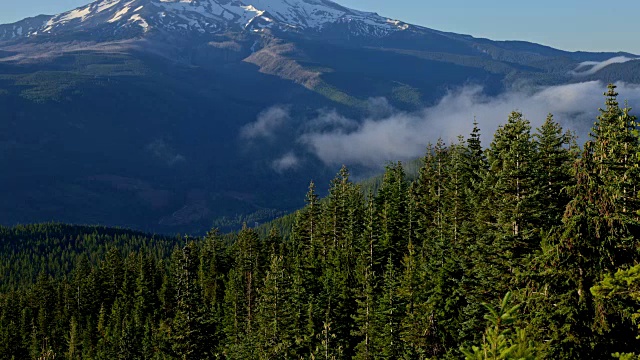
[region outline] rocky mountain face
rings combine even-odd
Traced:
[[[71,223],[99,223],[162,232],[203,232],[215,225],[225,230],[266,220],[303,205],[302,197],[310,180],[325,184],[338,169],[335,164],[325,164],[306,149],[300,135],[333,112],[355,119],[366,118],[370,99],[385,98],[394,108],[411,111],[433,104],[451,89],[465,85],[481,85],[487,95],[496,95],[517,83],[550,85],[589,80],[640,82],[637,61],[616,61],[602,70],[595,64],[613,58],[634,58],[634,54],[567,52],[527,42],[500,42],[438,31],[369,13],[350,9],[328,0],[103,0],[54,16],[39,16],[0,26],[0,164],[0,186],[6,190],[0,206],[0,220],[7,224],[55,220]]]

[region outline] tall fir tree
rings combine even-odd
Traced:
[[[539,183],[540,194],[537,200],[542,206],[538,225],[545,233],[561,224],[562,217],[569,200],[568,188],[574,183],[571,171],[573,161],[578,156],[574,152],[575,136],[568,132],[564,132],[561,126],[554,120],[553,115],[549,114],[546,120],[534,136],[537,150],[536,162],[538,166],[537,182]]]
[[[376,309],[376,327],[380,330],[374,340],[375,348],[379,358],[388,359],[398,359],[402,357],[404,348],[401,338],[402,331],[401,322],[403,314],[403,305],[397,292],[398,288],[398,274],[393,260],[390,256],[384,270],[381,292]]]
[[[270,254],[270,264],[264,280],[264,284],[259,291],[259,303],[256,321],[257,329],[255,334],[257,349],[260,354],[259,358],[265,359],[272,358],[284,359],[289,358],[295,358],[294,350],[296,317],[294,305],[291,301],[292,297],[291,274],[282,254],[273,250]]]
[[[633,183],[637,181],[637,159],[638,141],[634,117],[629,115],[629,109],[620,109],[616,98],[615,85],[610,85],[606,95],[606,109],[602,109],[592,131],[592,139],[585,144],[582,156],[574,163],[575,185],[571,187],[569,193],[572,198],[565,211],[562,229],[555,233],[545,245],[542,272],[546,305],[541,311],[544,317],[551,348],[555,356],[572,358],[588,352],[596,356],[608,356],[608,350],[612,345],[622,349],[632,341],[633,336],[620,325],[621,319],[613,314],[608,314],[605,308],[596,305],[590,289],[605,273],[634,264],[638,261],[637,202],[627,197],[636,197]]]
[[[384,259],[391,258],[396,266],[400,265],[404,249],[406,249],[409,236],[408,212],[408,184],[402,163],[399,163],[387,166],[379,191],[375,198],[376,219],[374,223],[377,228],[377,236],[379,244],[379,249],[377,263],[384,263]],[[382,268],[377,268],[378,272],[381,273]]]

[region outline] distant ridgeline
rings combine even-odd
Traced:
[[[500,359],[607,359],[613,355],[631,359],[640,348],[635,321],[640,314],[640,203],[637,186],[640,181],[640,142],[634,116],[618,105],[615,87],[611,85],[589,141],[582,147],[550,117],[535,132],[521,113],[513,112],[484,150],[477,125],[467,140],[429,146],[416,178],[411,181],[400,163],[388,166],[377,190],[364,191],[351,181],[345,167],[331,183],[327,199],[319,200],[312,183],[306,197],[307,207],[275,224],[272,231],[247,228],[225,239],[215,231],[200,239],[158,237],[123,230],[50,224],[0,229],[0,359],[192,359],[215,358],[240,359],[418,359],[435,358]],[[275,227],[288,228],[289,235],[282,237]]]

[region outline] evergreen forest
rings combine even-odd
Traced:
[[[151,235],[123,229],[52,224],[0,227],[0,359],[531,359],[638,359],[640,307],[640,134],[630,108],[619,104],[615,85],[610,85],[588,140],[582,145],[551,116],[536,130],[521,112],[512,112],[487,145],[483,143],[477,122],[469,135],[448,144],[441,140],[427,147],[416,177],[408,176],[402,163],[389,164],[380,183],[366,189],[352,181],[345,166],[329,184],[328,196],[320,199],[312,181],[302,210],[264,227],[245,227],[235,234],[223,234],[214,229],[202,238]]]

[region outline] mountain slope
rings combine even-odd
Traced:
[[[498,94],[518,82],[548,85],[595,79],[637,81],[636,61],[615,64],[583,77],[571,73],[585,62],[599,62],[616,57],[636,57],[631,54],[572,53],[524,42],[499,42],[442,32],[347,8],[326,0],[103,0],[54,16],[40,16],[0,27],[0,167],[11,170],[0,173],[0,186],[8,190],[0,205],[0,219],[5,224],[55,220],[73,223],[102,223],[159,232],[204,232],[214,225],[231,229],[245,222],[263,222],[301,205],[296,194],[303,193],[310,178],[321,184],[329,181],[337,169],[323,164],[297,138],[330,110],[361,120],[369,113],[370,99],[384,97],[396,108],[411,111],[435,103],[447,90],[466,85],[482,85],[487,95]],[[243,129],[261,122],[273,126],[249,137]]]

